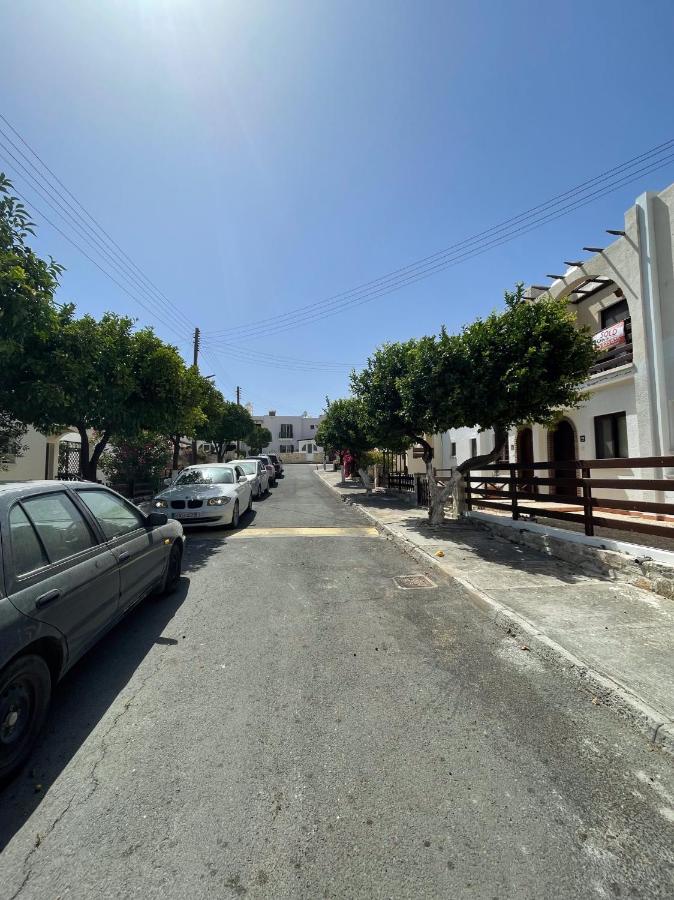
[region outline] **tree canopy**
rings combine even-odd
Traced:
[[[254,424],[253,427],[245,437],[244,440],[248,446],[252,454],[258,454],[272,442],[272,434],[267,428]]]
[[[241,405],[231,401],[222,400],[221,404],[214,395],[211,406],[205,422],[197,429],[197,436],[201,439],[206,440],[215,445],[218,462],[223,461],[228,444],[241,440],[245,440],[254,427],[253,419],[247,409]]]
[[[376,445],[372,435],[368,433],[366,426],[366,417],[362,401],[352,397],[327,402],[324,416],[316,432],[315,440],[317,444],[326,450],[340,452],[347,449],[357,455],[371,449]]]

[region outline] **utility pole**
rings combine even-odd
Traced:
[[[198,372],[198,358],[200,346],[200,329],[195,326],[193,344],[193,366]],[[195,436],[192,439],[192,463],[194,466],[197,462],[197,442]]]
[[[240,405],[241,393],[241,388],[237,384],[236,391],[236,401],[238,405]],[[237,454],[238,459],[240,452],[240,442],[237,438],[236,444]]]

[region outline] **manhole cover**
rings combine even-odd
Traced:
[[[398,588],[405,589],[431,589],[436,587],[436,584],[429,578],[425,575],[421,574],[415,574],[411,575],[407,575],[395,576],[393,579]]]

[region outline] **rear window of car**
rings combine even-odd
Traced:
[[[244,473],[248,475],[256,474],[257,470],[258,462],[246,462],[244,463],[240,463],[239,466]]]
[[[87,522],[70,498],[60,491],[26,498],[22,501],[22,507],[34,526],[50,561],[54,563],[91,548],[97,543]]]
[[[232,484],[235,482],[234,471],[230,468],[210,466],[184,470],[175,481],[175,485],[186,486],[192,484]]]
[[[21,576],[37,570],[48,564],[48,560],[43,548],[31,523],[21,507],[17,505],[12,508],[9,518],[10,537],[13,568],[16,575]]]

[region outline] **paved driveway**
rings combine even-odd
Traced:
[[[147,602],[105,639],[63,682],[32,766],[0,795],[1,898],[228,898],[506,898],[671,897],[674,819],[671,762],[580,689],[575,679],[564,680],[488,622],[453,582],[423,581],[423,569],[369,529],[356,512],[338,501],[308,467],[288,467],[286,477],[238,532],[204,532],[190,536],[181,590],[166,600]]]

